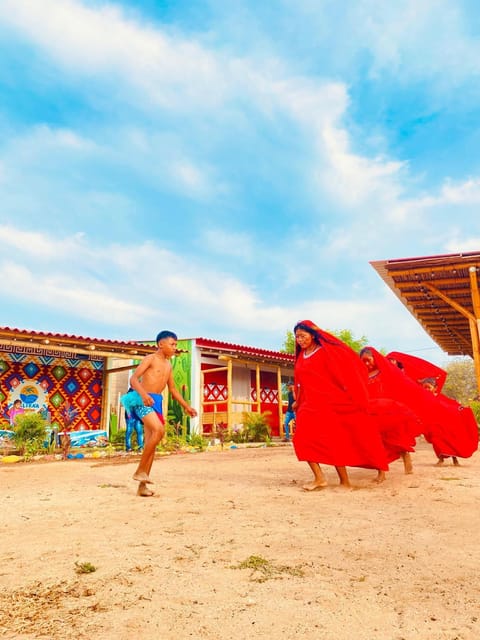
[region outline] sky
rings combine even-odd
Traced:
[[[480,250],[480,7],[475,0],[291,0],[0,0],[0,326],[119,340],[151,340],[162,329],[174,330],[181,338],[198,336],[278,351],[298,320],[310,319],[331,332],[346,329],[379,349],[405,351],[442,365],[447,358],[376,273],[369,261]]]

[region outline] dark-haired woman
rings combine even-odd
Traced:
[[[342,487],[349,488],[350,484],[346,466],[387,470],[388,466],[385,452],[379,431],[368,413],[367,373],[364,366],[355,352],[347,345],[332,335],[322,330],[310,320],[298,322],[294,329],[296,344],[295,379],[296,401],[296,429],[293,442],[297,458],[308,463],[314,477],[313,481],[302,487],[308,491],[324,488],[327,484],[320,463],[335,466]]]

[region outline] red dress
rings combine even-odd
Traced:
[[[478,426],[473,413],[471,409],[440,393],[435,395],[428,391],[433,401],[427,414],[423,416],[423,433],[427,441],[432,444],[437,457],[453,457],[469,458],[478,448]],[[426,377],[436,378],[438,390],[443,387],[447,374],[444,370],[420,358],[397,352],[393,352],[387,356],[391,356],[401,363],[407,376],[417,381]]]
[[[415,451],[416,437],[421,430],[420,423],[416,414],[403,403],[394,398],[388,397],[388,391],[383,383],[382,373],[379,369],[376,375],[369,377],[368,385],[369,399],[369,411],[377,423],[387,455],[387,459],[389,463],[400,458],[401,454]]]
[[[446,380],[447,372],[439,367],[421,358],[398,352],[391,352],[385,357],[388,359],[392,358],[400,364],[405,374],[414,381],[419,382],[423,379],[428,378],[434,378],[436,382],[438,392],[440,392]]]
[[[379,432],[373,420],[367,411],[368,399],[366,387],[366,375],[363,364],[356,353],[337,339],[322,331],[322,335],[332,337],[332,342],[322,341],[322,345],[312,354],[305,358],[303,350],[297,356],[295,367],[295,383],[298,387],[296,418],[296,428],[293,441],[297,458],[302,461],[322,463],[337,466],[352,466],[388,470],[386,455]]]
[[[433,414],[424,431],[425,438],[432,446],[438,458],[452,456],[466,458],[471,457],[478,447],[478,426],[473,413],[469,407],[465,407],[456,401],[442,394],[433,397],[438,404],[437,411]]]

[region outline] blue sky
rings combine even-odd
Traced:
[[[480,249],[480,9],[475,1],[459,0],[294,0],[146,0],[142,1],[58,0],[0,0],[0,290],[3,326],[118,339],[150,339],[162,328],[174,329],[182,337],[200,336],[273,349],[281,348],[287,331],[300,319],[309,318],[328,330],[349,329],[380,349],[407,351],[439,363],[447,360],[371,267],[369,261]]]

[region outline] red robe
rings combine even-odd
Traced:
[[[404,372],[408,377],[417,382],[426,378],[434,378],[436,381],[438,393],[442,390],[447,376],[447,372],[439,367],[421,358],[398,352],[391,352],[386,355],[387,359],[392,358],[401,364]]]
[[[387,459],[389,463],[400,458],[402,453],[415,451],[416,439],[421,429],[419,420],[415,413],[403,403],[388,396],[388,391],[383,383],[382,374],[380,369],[375,376],[369,378],[368,384],[369,400],[369,411],[377,423],[387,455]],[[378,367],[377,357],[374,355]]]
[[[430,419],[431,415],[436,409],[436,403],[433,395],[419,384],[415,382],[400,369],[384,356],[371,346],[364,348],[370,350],[373,354],[376,365],[380,372],[381,388],[381,393],[377,391],[377,396],[393,399],[404,405],[415,415],[416,419],[415,423],[412,423],[413,435],[417,436],[424,432],[425,425]]]
[[[428,392],[434,400],[428,414],[423,416],[423,433],[427,441],[432,444],[437,457],[447,457],[452,456],[466,458],[470,457],[478,448],[478,427],[473,412],[469,407],[465,407],[456,401],[440,393],[436,395]],[[393,356],[397,361],[402,363],[406,375],[417,381],[427,377],[436,378],[438,390],[443,387],[447,374],[444,370],[422,359],[398,352],[393,352],[387,356]]]
[[[304,351],[298,351],[295,366],[295,382],[297,389],[296,427],[293,441],[297,458],[302,461],[322,463],[337,466],[352,466],[388,470],[386,455],[379,432],[373,420],[367,411],[368,401],[365,367],[359,359],[357,354],[341,341],[315,327],[321,339],[321,345],[314,354],[304,358]]]

